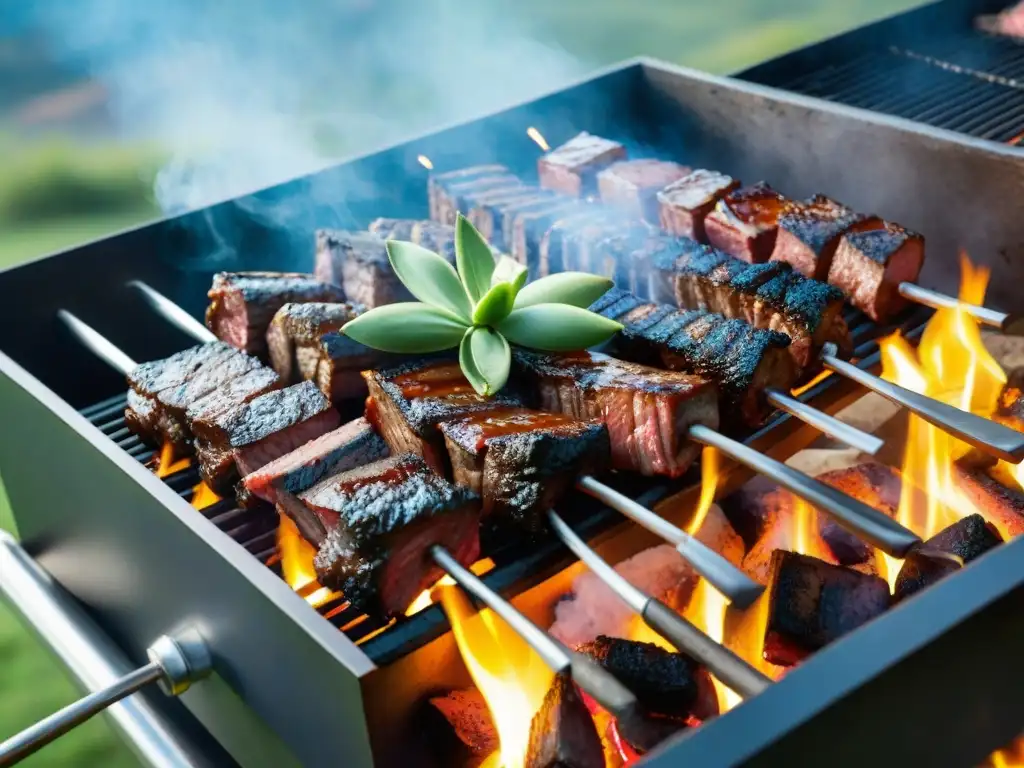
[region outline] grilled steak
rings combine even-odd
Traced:
[[[416,223],[415,219],[376,218],[368,227],[368,231],[385,240],[391,239],[405,241],[411,241],[412,229]]]
[[[761,263],[769,258],[774,248],[777,234],[779,217],[786,211],[791,203],[763,181],[754,185],[734,190],[718,200],[714,208],[705,218],[704,224],[707,241],[713,246],[748,263]]]
[[[402,614],[415,597],[443,574],[434,563],[429,550],[434,544],[442,546],[459,562],[468,567],[479,556],[479,499],[472,491],[451,484],[429,470],[419,457],[408,454],[387,459],[326,479],[300,495],[301,501],[323,520],[330,521],[329,532],[314,561],[320,584],[341,591],[353,606],[366,613],[386,618]]]
[[[740,182],[718,172],[698,169],[670,184],[656,194],[659,207],[659,224],[669,233],[690,238],[703,243],[706,239],[704,223],[706,217],[714,208],[718,201],[739,187]]]
[[[281,387],[282,383],[277,373],[270,368],[260,367],[232,380],[189,405],[186,411],[186,422],[191,433],[197,438],[205,438],[215,433],[214,420],[222,414],[235,407]]]
[[[822,281],[827,279],[833,258],[842,236],[848,229],[864,217],[841,204],[822,195],[818,195],[806,202],[791,204],[778,220],[778,232],[771,260],[788,263],[798,272],[807,277]]]
[[[496,191],[522,188],[522,182],[516,177],[504,170],[475,175],[465,178],[454,179],[448,182],[443,182],[437,189],[438,215],[434,220],[440,224],[454,226],[459,212],[465,214],[474,206],[481,195]]]
[[[464,376],[458,363],[445,359],[425,359],[402,364],[388,369],[363,372],[370,394],[366,416],[385,439],[393,454],[412,453],[423,457],[429,467],[440,475],[445,476],[448,462],[443,436],[439,428],[440,423],[478,412],[522,405],[509,387],[494,397],[486,398],[477,394]]]
[[[432,221],[448,223],[442,218],[441,207],[447,202],[442,200],[446,195],[446,191],[451,185],[475,180],[487,176],[509,172],[505,166],[495,164],[470,167],[439,174],[431,174],[428,181],[428,192],[429,216]]]
[[[221,495],[227,494],[239,475],[247,475],[279,457],[337,427],[340,421],[338,413],[312,382],[305,382],[280,390],[275,390],[232,408],[211,420],[202,437],[198,436],[196,441],[200,475],[210,488]]]
[[[343,301],[344,297],[342,289],[336,285],[306,274],[271,272],[250,272],[228,273],[223,272],[215,275],[208,296],[211,301],[206,312],[206,324],[219,339],[252,354],[261,355],[266,351],[266,333],[274,314],[287,302]]]
[[[899,283],[916,281],[923,265],[924,257],[924,241],[921,235],[875,217],[870,217],[854,225],[843,236],[836,250],[828,276],[829,282],[846,293],[852,304],[876,321],[884,322],[907,304],[898,291]]]
[[[267,339],[271,364],[286,383],[293,383],[300,380],[309,380],[315,376],[319,353],[319,341],[324,334],[336,331],[362,311],[362,307],[344,303],[317,303],[304,304],[286,304],[275,315],[268,330]]]
[[[662,371],[636,364],[623,362],[601,354],[587,352],[558,355],[515,350],[514,359],[518,374],[538,391],[542,409],[571,415],[580,419],[599,419],[607,426],[611,443],[613,468],[649,475],[680,476],[699,453],[699,446],[689,441],[687,434],[690,425],[702,424],[715,429],[719,421],[715,388],[704,379],[686,374]]]
[[[382,219],[370,223],[369,231],[383,240],[396,240],[412,242],[422,246],[445,257],[449,262],[454,264],[454,227],[428,220],[408,219]]]
[[[584,204],[577,200],[558,197],[535,205],[522,207],[512,218],[512,229],[508,241],[508,253],[522,264],[528,267],[530,274],[540,276],[541,272],[541,259],[540,250],[542,240],[554,223],[581,210]]]
[[[615,222],[602,227],[600,233],[597,228],[582,232],[579,237],[576,250],[577,258],[582,270],[608,277],[619,285],[626,286],[635,282],[633,275],[645,273],[646,269],[646,256],[651,250],[650,243],[660,241],[662,236],[655,233],[649,225],[642,223],[619,223]]]
[[[822,344],[830,341],[836,343],[842,355],[848,356],[853,348],[848,329],[842,318],[843,294],[833,286],[803,277],[788,265],[778,262],[750,265],[714,249],[679,240],[680,251],[666,250],[652,261],[651,296],[662,297],[672,286],[675,302],[683,308],[710,310],[730,318],[743,319],[755,327],[782,331],[791,338],[790,352],[801,369],[806,370]]]
[[[412,296],[395,275],[388,258],[385,240],[370,232],[352,232],[337,230],[319,230],[317,234],[316,261],[315,273],[320,279],[332,281],[344,287],[344,293],[351,302],[371,308],[395,302],[412,300]],[[335,297],[327,300],[342,301],[342,297]]]
[[[624,291],[613,289],[591,306],[591,310],[623,324],[623,329],[614,342],[616,353],[625,359],[701,376],[715,383],[719,394],[719,406],[722,422],[731,425],[759,426],[769,410],[765,395],[766,390],[773,387],[787,393],[797,379],[798,371],[788,351],[790,340],[786,335],[770,330],[754,328],[744,321],[701,310],[678,310],[673,306],[648,303]]]
[[[470,488],[483,498],[483,517],[503,522],[508,521],[521,529],[536,533],[546,527],[545,511],[553,506],[574,483],[578,475],[599,472],[607,465],[610,450],[607,430],[601,422],[577,420],[568,416],[514,407],[509,407],[475,413],[440,424],[452,463],[454,481]]]
[[[503,226],[505,222],[500,207],[534,197],[538,191],[534,188],[520,183],[516,185],[487,190],[467,196],[467,210],[463,213],[467,218],[488,242],[499,243],[504,242]]]
[[[538,161],[538,173],[541,187],[573,197],[585,197],[597,195],[597,174],[606,167],[619,160],[625,159],[626,151],[623,144],[582,132],[569,141],[542,156]]]
[[[703,720],[718,714],[717,697],[709,672],[684,653],[668,651],[653,644],[599,635],[594,642],[582,645],[577,650],[590,656],[631,691],[649,715],[684,719],[690,716]]]
[[[578,267],[574,265],[571,259],[567,259],[567,249],[571,251],[574,237],[579,230],[587,224],[599,220],[608,214],[596,207],[592,208],[584,204],[577,212],[569,212],[561,218],[555,220],[542,237],[539,246],[539,269],[542,276],[564,271],[578,271]]]
[[[618,207],[632,217],[641,218],[653,224],[659,223],[658,193],[666,187],[687,176],[692,169],[673,162],[650,159],[640,159],[617,162],[598,173],[598,187],[602,202]]]

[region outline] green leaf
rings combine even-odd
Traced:
[[[440,351],[457,347],[468,326],[446,311],[421,303],[406,302],[386,305],[372,309],[358,316],[344,325],[341,330],[348,337],[369,347],[387,352],[420,354]]]
[[[458,272],[467,293],[473,302],[479,302],[491,286],[491,279],[495,266],[493,254],[488,244],[473,225],[460,213],[457,217],[455,228],[455,247]]]
[[[584,349],[602,343],[623,328],[621,324],[585,309],[565,304],[543,303],[515,309],[496,329],[512,343],[545,351],[568,351]]]
[[[507,341],[498,333],[489,328],[475,327],[466,332],[460,345],[460,365],[468,380],[477,392],[484,396],[492,396],[505,386],[509,375],[511,359],[511,350]]]
[[[475,307],[472,319],[474,324],[480,326],[484,325],[494,326],[506,318],[512,310],[515,298],[515,291],[512,284],[504,282],[494,285],[480,300]]]
[[[510,256],[502,255],[496,264],[491,280],[493,286],[501,282],[507,282],[512,284],[515,290],[516,294],[521,290],[526,281],[528,274],[527,268]]]
[[[472,312],[472,305],[454,268],[441,256],[418,245],[408,242],[389,240],[386,244],[390,262],[400,280],[414,297],[427,304],[446,311],[469,323]]]
[[[526,286],[518,293],[515,303],[516,309],[539,304],[565,304],[586,309],[611,288],[615,285],[612,280],[601,276],[579,272],[562,272],[545,277],[535,281]]]

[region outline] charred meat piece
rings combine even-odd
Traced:
[[[344,293],[341,287],[308,274],[271,272],[246,272],[230,273],[222,272],[215,275],[208,296],[211,300],[206,312],[206,324],[219,339],[251,354],[260,355],[266,352],[266,333],[274,314],[286,303],[343,301]]]
[[[726,175],[713,171],[698,169],[670,184],[656,194],[659,207],[659,222],[662,228],[672,234],[689,238],[699,242],[705,242],[706,238],[704,223],[706,217],[712,211],[719,200],[739,188],[740,182]]]
[[[454,245],[455,235],[453,226],[425,220],[421,220],[414,225],[411,234],[411,241],[442,256],[454,265],[455,261],[455,252]]]
[[[576,649],[590,656],[632,692],[648,715],[684,719],[691,716],[704,720],[718,714],[717,696],[709,673],[685,653],[668,651],[654,644],[600,635],[594,641]]]
[[[385,240],[369,232],[351,232],[336,230],[318,230],[317,235],[316,264],[316,275],[322,279],[335,281],[344,287],[346,295],[351,302],[369,308],[412,299],[411,295],[394,273],[388,258]],[[340,297],[320,299],[326,301],[342,301]]]
[[[597,195],[597,174],[603,169],[615,162],[626,158],[626,151],[623,144],[582,132],[569,141],[542,156],[538,161],[538,173],[541,187],[573,197],[585,197]]]
[[[926,542],[928,549],[951,554],[961,559],[965,565],[999,545],[1003,540],[998,531],[979,514],[972,514],[945,528]],[[896,580],[893,593],[895,602],[899,602],[935,583],[960,568],[957,563],[944,561],[934,558],[926,558],[912,552],[904,561]]]
[[[466,215],[480,195],[499,190],[518,188],[522,186],[522,182],[502,166],[482,166],[477,168],[464,169],[463,176],[458,172],[431,177],[431,190],[434,206],[431,210],[431,220],[444,225],[454,226],[459,212]]]
[[[646,223],[625,223],[607,226],[588,241],[580,242],[578,249],[580,262],[585,271],[611,278],[618,285],[627,286],[635,282],[634,275],[643,273],[646,269],[645,259],[651,248],[652,239],[657,240],[660,236]]]
[[[423,457],[429,467],[442,476],[447,476],[448,456],[439,426],[443,422],[479,412],[522,405],[509,386],[496,396],[488,398],[478,395],[466,379],[458,363],[447,359],[428,359],[414,361],[378,371],[367,371],[363,374],[370,392],[367,417],[385,439],[393,454],[412,453]]]
[[[533,197],[536,193],[536,188],[521,184],[516,186],[491,189],[468,196],[465,216],[488,242],[502,243],[504,239],[502,229],[504,221],[500,211],[500,206],[513,203]]]
[[[230,381],[204,396],[194,401],[186,410],[186,421],[191,434],[199,439],[212,433],[214,420],[222,414],[237,406],[280,388],[284,385],[277,373],[270,368],[260,367]]]
[[[439,174],[431,174],[428,181],[428,199],[430,219],[435,222],[442,222],[440,208],[445,191],[450,185],[472,181],[484,177],[508,173],[508,169],[504,166],[496,164],[488,165],[473,166]]]
[[[771,260],[788,263],[798,272],[807,277],[822,281],[827,280],[835,252],[844,233],[864,217],[843,205],[822,195],[818,195],[804,203],[793,204],[778,218],[778,233]]]
[[[689,441],[688,430],[695,423],[717,428],[719,420],[716,389],[703,378],[681,373],[662,371],[644,366],[620,361],[599,353],[548,354],[516,350],[513,358],[520,377],[538,392],[542,410],[568,414],[579,419],[596,419],[604,422],[608,429],[611,444],[613,468],[649,475],[680,476],[699,453],[699,446]]]
[[[775,246],[779,217],[790,207],[790,202],[764,182],[760,182],[755,185],[734,190],[717,201],[714,209],[704,218],[705,236],[712,246],[748,263],[760,263],[768,260]]]
[[[317,302],[305,304],[286,304],[275,315],[268,330],[267,339],[271,364],[286,383],[312,379],[315,375],[319,354],[319,341],[324,334],[337,331],[362,311],[362,306],[340,303],[327,303]]]
[[[402,614],[415,597],[443,574],[434,563],[429,550],[434,544],[444,547],[461,565],[470,566],[479,555],[479,498],[468,489],[453,485],[429,470],[420,457],[407,454],[387,459],[326,479],[298,497],[322,519],[335,520],[314,561],[320,584],[341,591],[355,608],[372,615],[387,618]]]
[[[924,262],[924,240],[921,235],[875,217],[870,217],[852,226],[843,236],[836,250],[828,276],[828,281],[848,295],[851,303],[877,322],[884,322],[907,304],[897,291],[901,281],[913,282],[917,280]]]
[[[340,421],[338,413],[312,382],[305,382],[279,390],[275,390],[232,408],[216,417],[208,425],[201,438],[198,434],[196,442],[200,474],[209,487],[221,496],[227,494],[239,476],[249,474],[277,458],[337,427]]]
[[[556,674],[540,708],[531,721],[528,746],[524,768],[602,768],[605,764],[603,748],[592,717],[583,699],[572,680],[566,675]]]
[[[393,239],[403,241],[411,241],[412,230],[417,220],[409,219],[377,218],[368,226],[368,231],[385,240]]]
[[[511,407],[479,412],[441,423],[441,428],[451,460],[455,482],[470,488],[483,498],[483,517],[510,523],[532,533],[546,528],[545,512],[572,486],[579,475],[599,472],[607,466],[610,450],[607,430],[600,422],[578,420],[564,415]]]
[[[773,388],[787,393],[797,379],[798,371],[788,351],[790,339],[779,332],[754,328],[742,320],[730,320],[720,315],[700,310],[681,311],[672,306],[647,303],[624,291],[611,289],[589,309],[623,324],[623,329],[613,343],[617,353],[625,359],[704,377],[716,385],[719,395],[719,409],[723,422],[753,426],[761,425],[770,409],[764,393]]]
[[[500,746],[497,733],[486,700],[476,687],[466,689],[454,690],[445,695],[430,698],[424,719],[424,732],[430,735],[430,742],[437,746],[439,765],[455,764],[467,768],[479,768],[490,755],[498,750]]]
[[[890,604],[889,586],[884,579],[847,568],[830,564],[816,558],[783,550],[776,550],[772,555],[768,588],[769,611],[764,640],[764,658],[772,664],[789,667],[886,611]]]
[[[581,210],[584,204],[577,200],[560,197],[530,205],[518,206],[518,210],[513,212],[511,234],[508,240],[508,254],[527,267],[532,275],[541,276],[541,262],[540,249],[543,238],[554,223]]]
[[[579,231],[587,225],[606,218],[608,214],[602,210],[582,203],[580,210],[570,212],[553,222],[541,239],[539,247],[539,267],[542,275],[549,275],[564,271],[579,271],[579,266],[570,252],[574,246],[574,239]]]
[[[687,176],[693,170],[674,162],[648,159],[617,162],[597,174],[598,186],[602,202],[618,207],[631,216],[643,219],[655,225],[659,223],[659,208],[658,195],[663,189]]]
[[[372,349],[354,340],[339,332],[324,334],[319,343],[320,355],[314,380],[326,396],[334,403],[365,396],[367,391],[362,372],[370,368],[387,364],[394,360],[397,356]]]

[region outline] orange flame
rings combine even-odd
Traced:
[[[440,600],[451,624],[456,643],[471,677],[486,701],[499,738],[501,756],[491,755],[486,764],[511,768],[521,768],[526,761],[530,724],[553,680],[553,673],[536,653],[501,619],[486,609],[475,614],[471,604],[458,588],[443,586],[440,590]]]
[[[455,582],[450,576],[445,575],[429,588],[421,592],[405,612],[405,616],[411,616],[423,610],[436,602],[436,596],[439,588],[446,586],[455,586]],[[472,564],[470,568],[471,572],[479,576],[488,572],[494,568],[494,562],[489,558],[485,558]]]
[[[286,516],[281,514],[277,534],[277,542],[281,560],[282,575],[288,585],[308,602],[315,607],[324,603],[331,597],[333,591],[318,584],[313,560],[317,550],[303,538],[294,522]]]
[[[154,471],[158,478],[163,478],[172,475],[189,467],[191,463],[189,457],[184,457],[175,461],[174,445],[169,441],[165,441],[161,449],[157,465]]]
[[[697,507],[687,531],[691,536],[695,536],[703,524],[708,512],[714,501],[719,475],[719,455],[717,449],[707,446],[702,449],[701,464],[701,491]]]
[[[434,166],[430,159],[426,156],[421,154],[417,156],[417,160],[425,169],[432,170]]]
[[[200,510],[219,502],[222,498],[218,495],[203,482],[201,482],[194,487],[191,505]]]
[[[550,151],[550,146],[542,134],[535,127],[531,126],[527,128],[526,132],[530,139],[534,141],[544,152]]]

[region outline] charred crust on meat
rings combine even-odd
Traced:
[[[1003,540],[996,528],[979,514],[972,514],[947,527],[925,542],[926,549],[950,554],[960,558],[965,565],[999,545]],[[904,561],[896,580],[894,590],[894,601],[901,602],[960,568],[956,563],[912,553]]]

